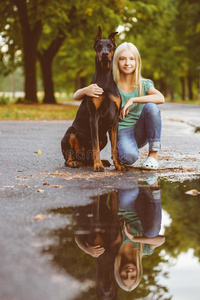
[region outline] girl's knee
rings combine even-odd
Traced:
[[[149,102],[144,105],[144,109],[146,109],[148,113],[154,114],[152,115],[159,114],[160,116],[160,110],[158,105],[154,103]]]
[[[135,163],[138,158],[139,154],[139,152],[128,151],[124,152],[119,151],[119,158],[120,162],[127,165],[131,165]]]

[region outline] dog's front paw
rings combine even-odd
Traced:
[[[77,168],[80,167],[81,164],[77,161],[65,161],[65,166],[73,168]]]
[[[102,163],[97,163],[95,164],[94,165],[94,171],[97,172],[104,172],[104,167]]]

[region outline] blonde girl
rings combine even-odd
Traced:
[[[158,169],[158,164],[157,159],[161,144],[160,140],[161,136],[161,120],[160,111],[158,105],[164,102],[164,97],[154,86],[151,80],[142,78],[141,73],[141,58],[138,49],[131,43],[125,42],[118,46],[115,52],[113,60],[113,75],[114,79],[117,84],[122,100],[122,108],[119,120],[118,145],[118,152],[120,161],[127,165],[133,165],[138,158],[139,154],[139,148],[143,147],[144,145],[149,144],[149,153],[148,157],[141,167],[145,169]]]

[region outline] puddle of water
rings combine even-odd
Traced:
[[[64,271],[81,282],[89,284],[76,300],[81,299],[129,299],[173,299],[178,300],[199,299],[199,286],[200,266],[199,262],[200,254],[199,238],[200,234],[200,221],[199,217],[200,207],[200,195],[193,196],[185,193],[192,189],[200,190],[200,179],[191,181],[177,182],[162,181],[158,183],[141,184],[128,189],[113,189],[109,188],[108,192],[89,198],[88,205],[82,206],[57,208],[47,212],[53,214],[60,214],[66,219],[71,218],[71,225],[49,232],[48,237],[54,242],[43,248],[42,253],[51,256],[51,264],[62,272]]]

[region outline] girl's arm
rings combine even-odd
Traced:
[[[121,111],[120,115],[124,120],[125,115],[127,115],[130,109],[134,102],[135,103],[145,103],[152,102],[150,103],[160,104],[164,103],[165,100],[164,97],[161,92],[154,88],[155,87],[150,87],[147,93],[148,95],[143,96],[139,97],[130,98],[123,107]]]
[[[154,249],[155,248],[161,245],[165,242],[165,237],[160,235],[157,236],[153,238],[148,238],[144,236],[139,236],[135,237],[132,232],[129,226],[130,225],[125,223],[127,222],[123,221],[122,226],[122,228],[125,234],[129,239],[130,240],[136,242],[144,243],[149,244],[150,248]]]
[[[153,238],[148,238],[144,236],[142,236],[134,237],[133,241],[137,242],[149,244],[147,245],[151,246],[149,247],[153,249],[161,245],[165,242],[165,237],[160,235],[157,236]]]
[[[86,95],[92,97],[98,97],[103,94],[103,89],[101,88],[96,84],[90,84],[89,86],[79,89],[74,93],[74,98],[75,100],[79,100],[84,99],[82,98]]]

